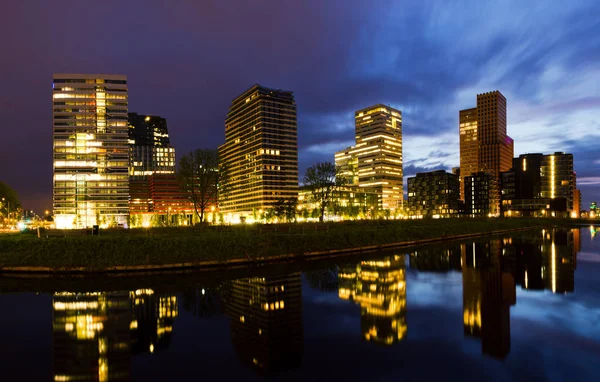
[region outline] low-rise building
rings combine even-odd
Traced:
[[[498,191],[498,184],[494,176],[488,173],[482,172],[478,172],[464,178],[465,202],[465,211],[468,216],[475,217],[496,216],[499,212],[499,200],[497,199]]]
[[[408,216],[415,218],[422,218],[426,217],[439,218],[444,218],[456,216],[459,212],[459,199],[460,195],[459,179],[457,175],[441,170],[431,172],[419,173],[414,177],[408,179]]]

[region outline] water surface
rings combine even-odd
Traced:
[[[355,380],[574,381],[600,381],[600,242],[593,227],[572,230],[556,229],[475,241],[423,247],[408,251],[371,255],[356,259],[251,271],[241,276],[226,273],[217,277],[200,274],[180,278],[138,279],[128,284],[115,280],[20,280],[0,277],[0,367],[7,380],[69,381],[74,380],[120,381],[218,380]]]

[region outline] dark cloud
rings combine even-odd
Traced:
[[[224,120],[231,100],[254,83],[295,91],[299,116],[300,171],[318,161],[333,161],[333,153],[354,140],[353,111],[380,102],[403,110],[406,175],[420,166],[426,170],[457,165],[458,139],[439,138],[457,132],[458,109],[475,106],[476,93],[500,88],[509,98],[509,122],[529,123],[539,117],[539,125],[552,124],[552,137],[559,137],[576,120],[599,105],[592,83],[600,81],[600,72],[592,70],[600,52],[599,23],[592,0],[566,4],[558,10],[541,1],[482,3],[470,1],[448,3],[381,0],[368,5],[358,0],[346,0],[286,2],[265,0],[255,2],[233,1],[170,1],[148,0],[85,2],[72,0],[42,1],[25,0],[6,3],[0,16],[3,51],[8,53],[0,63],[3,88],[0,94],[0,119],[2,123],[2,144],[0,152],[0,179],[16,187],[28,205],[41,210],[51,206],[51,78],[53,72],[121,73],[129,76],[130,110],[167,117],[172,139],[180,155],[197,147],[215,147],[224,141]],[[592,176],[600,167],[592,158],[593,149],[580,147],[583,138],[560,150],[575,153],[577,171]],[[513,112],[521,103],[537,109],[525,113]],[[430,139],[431,150],[423,150],[424,137]],[[549,98],[559,107],[546,108]],[[564,94],[570,88],[575,94]]]

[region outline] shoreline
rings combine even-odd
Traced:
[[[206,260],[157,264],[119,265],[102,267],[90,266],[72,266],[62,267],[40,266],[0,266],[0,275],[31,277],[43,277],[68,276],[72,277],[101,276],[148,276],[164,274],[176,274],[198,272],[228,271],[266,267],[273,265],[306,261],[314,261],[387,251],[418,246],[492,236],[509,233],[541,229],[550,225],[533,225],[529,226],[451,235],[444,235],[420,239],[336,249],[293,253],[287,253],[282,255],[262,256],[253,257],[247,254],[245,258],[240,257],[224,260]]]

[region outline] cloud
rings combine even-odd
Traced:
[[[92,4],[63,0],[64,8],[48,3],[10,2],[2,14],[10,16],[0,26],[0,34],[19,37],[7,39],[6,49],[12,56],[0,64],[2,72],[7,73],[0,98],[0,117],[7,129],[3,138],[15,144],[4,144],[0,153],[0,175],[30,200],[41,190],[48,196],[33,207],[47,209],[51,191],[51,135],[50,84],[52,72],[79,72],[122,73],[129,75],[129,110],[166,116],[178,156],[195,148],[215,147],[224,141],[224,121],[232,99],[256,82],[271,87],[294,90],[298,107],[300,172],[316,161],[333,160],[333,153],[354,140],[353,111],[378,103],[388,104],[403,111],[405,174],[417,169],[451,168],[458,165],[458,110],[475,106],[477,93],[498,89],[508,98],[508,132],[515,140],[515,155],[530,152],[573,152],[579,179],[594,177],[600,170],[595,144],[600,137],[600,120],[597,116],[600,50],[600,20],[596,16],[594,0],[571,1],[555,8],[540,0],[483,2],[474,0],[446,2],[411,0],[405,1],[381,0],[369,5],[368,11],[361,0],[346,0],[287,2],[266,1],[249,3],[244,1],[166,2],[157,0],[107,1]],[[598,194],[598,189],[583,182],[584,205]],[[22,157],[23,147],[34,156],[21,159],[18,172],[10,159]],[[89,23],[89,14],[103,22]],[[69,23],[52,22],[68,16]]]

